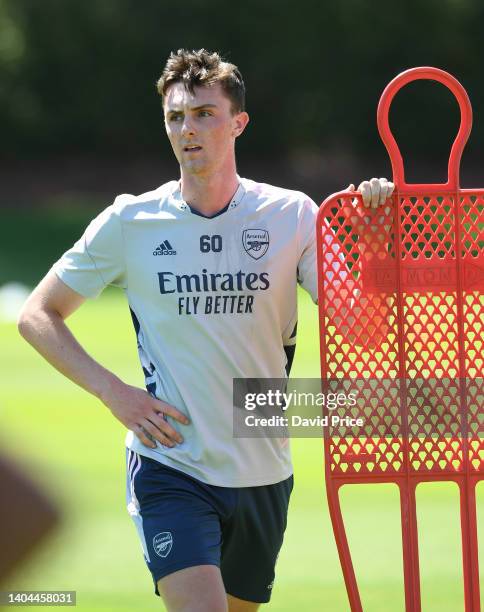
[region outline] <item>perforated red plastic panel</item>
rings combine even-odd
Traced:
[[[321,206],[317,223],[321,360],[321,375],[328,388],[357,393],[357,404],[344,410],[346,415],[363,418],[364,424],[358,428],[337,425],[324,429],[327,497],[352,610],[362,610],[339,504],[338,488],[349,483],[394,482],[400,487],[406,607],[411,612],[420,611],[420,598],[415,490],[419,481],[450,480],[458,483],[461,496],[461,518],[466,612],[480,610],[475,493],[476,482],[484,478],[484,189],[459,189],[459,162],[471,128],[472,110],[465,90],[451,75],[434,68],[417,68],[404,72],[393,80],[384,91],[378,109],[378,128],[391,158],[396,189],[392,199],[379,209],[364,209],[359,194],[355,205],[353,193],[341,192],[328,197]],[[431,79],[445,84],[456,96],[461,110],[461,124],[449,158],[448,181],[444,184],[406,184],[401,155],[388,125],[388,112],[393,97],[402,86],[416,79]]]

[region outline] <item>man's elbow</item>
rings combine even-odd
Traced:
[[[40,329],[50,320],[55,313],[50,310],[42,299],[34,292],[33,292],[22,307],[17,319],[17,327],[20,334],[27,342],[31,343],[32,338],[37,335]]]
[[[17,321],[17,328],[20,334],[25,340],[29,341],[30,336],[35,326],[35,309],[32,308],[29,303],[29,298],[23,306],[18,316]]]

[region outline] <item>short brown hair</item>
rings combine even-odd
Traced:
[[[231,112],[235,114],[245,110],[245,87],[242,76],[237,66],[226,61],[216,52],[211,52],[203,49],[189,51],[181,48],[176,52],[171,52],[161,76],[157,82],[157,90],[163,100],[170,85],[181,81],[189,92],[194,93],[195,86],[209,86],[218,82],[231,103]]]

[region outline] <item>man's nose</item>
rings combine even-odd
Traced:
[[[195,134],[195,131],[192,119],[189,117],[185,116],[183,120],[182,126],[182,130],[181,130],[184,135],[191,135]]]

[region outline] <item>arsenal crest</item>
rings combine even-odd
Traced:
[[[261,258],[267,251],[269,246],[269,234],[267,230],[257,229],[248,229],[243,231],[242,240],[243,246],[248,255],[257,260]]]
[[[157,555],[163,558],[167,557],[170,552],[172,548],[173,542],[173,537],[171,532],[159,532],[153,539],[153,547]]]

